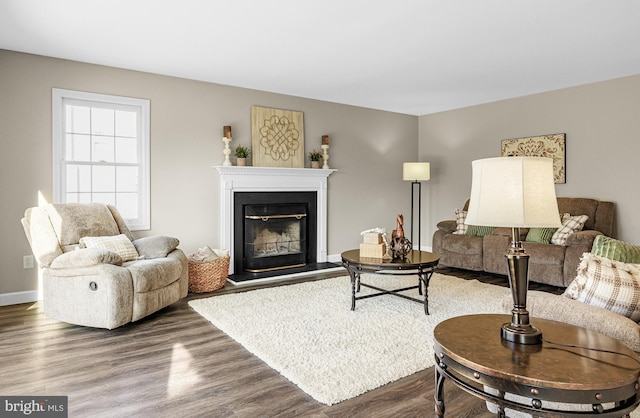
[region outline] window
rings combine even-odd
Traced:
[[[150,229],[149,202],[149,136],[150,104],[148,100],[57,89],[53,89],[53,153],[54,203],[75,202],[97,202],[115,205],[131,230]]]

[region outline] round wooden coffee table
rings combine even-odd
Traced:
[[[341,254],[342,264],[347,270],[351,278],[352,296],[351,310],[355,310],[356,300],[391,294],[403,298],[423,303],[425,314],[429,314],[428,307],[428,289],[429,281],[439,261],[439,255],[430,252],[413,250],[403,259],[391,259],[360,257],[359,249],[346,251]],[[370,284],[361,283],[360,278],[361,273],[382,273],[400,275],[418,275],[418,285],[390,290],[380,288]],[[421,300],[399,293],[404,291],[417,288],[422,296],[423,292],[425,299]],[[360,290],[360,285],[379,291],[377,293],[361,296],[355,296]]]
[[[600,417],[625,417],[640,404],[639,378],[640,366],[638,357],[634,352],[619,341],[580,327],[554,321],[533,318],[531,323],[542,331],[543,343],[532,345],[515,344],[502,340],[500,333],[501,325],[511,321],[510,315],[485,314],[454,317],[438,324],[434,330],[434,343],[436,379],[435,408],[437,417],[445,417],[444,386],[445,377],[471,394],[497,404],[498,416],[504,416],[505,408],[526,412],[536,417],[581,417],[594,415]],[[509,394],[521,396],[517,400]]]

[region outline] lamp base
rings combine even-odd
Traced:
[[[520,234],[519,228],[512,228],[512,243],[508,253],[505,255],[507,262],[509,283],[514,304],[511,322],[503,324],[501,331],[502,339],[517,344],[532,345],[542,343],[542,333],[536,328],[529,323],[529,313],[526,308],[526,303],[528,287],[528,274],[529,256],[525,251],[519,238]]]
[[[510,323],[506,323],[502,325],[501,334],[502,339],[518,344],[533,345],[542,343],[542,332],[530,324],[519,325]]]

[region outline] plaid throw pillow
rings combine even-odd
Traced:
[[[112,251],[120,255],[124,262],[137,259],[139,255],[136,249],[130,240],[123,234],[114,236],[92,237],[84,237],[80,239],[80,245],[87,248],[98,248]]]
[[[588,215],[568,216],[563,216],[562,226],[555,232],[551,238],[551,243],[558,245],[566,245],[567,238],[572,234],[583,229],[584,225],[588,219]]]
[[[465,223],[467,212],[459,209],[456,209],[455,213],[456,217],[456,231],[453,232],[453,234],[464,235],[466,235],[465,234],[467,230],[467,226]]]
[[[636,322],[640,321],[640,265],[624,263],[612,260],[589,253],[584,253],[577,271],[577,276],[567,288],[563,294],[563,296],[585,303],[607,309],[627,317]]]

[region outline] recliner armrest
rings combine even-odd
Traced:
[[[438,229],[446,233],[452,233],[456,231],[456,221],[454,220],[443,220],[438,223],[437,226]]]
[[[114,252],[108,250],[95,248],[85,248],[65,253],[54,259],[51,263],[50,268],[53,269],[64,269],[85,267],[89,267],[104,264],[110,264],[118,266],[122,266],[123,260],[121,256]]]
[[[592,246],[596,236],[602,234],[601,232],[593,230],[583,230],[572,233],[568,238],[567,237],[566,246],[588,246],[589,248]]]

